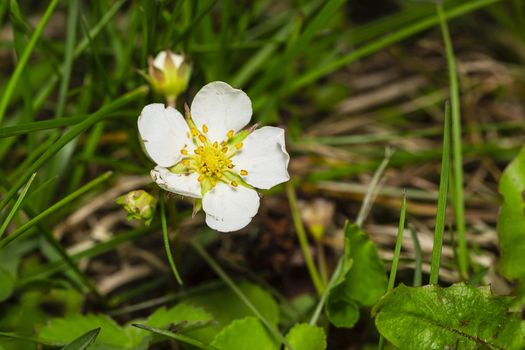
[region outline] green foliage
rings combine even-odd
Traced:
[[[525,328],[523,322],[516,315],[508,311],[511,302],[511,298],[493,296],[488,287],[478,288],[460,283],[447,288],[432,285],[421,287],[409,287],[401,285],[390,292],[374,307],[373,312],[376,318],[375,323],[381,334],[394,345],[406,350],[433,349],[478,349],[480,345],[490,349],[522,349],[525,345]]]
[[[261,322],[255,317],[245,317],[247,318],[239,319],[234,321],[217,334],[211,345],[220,350],[239,350],[243,349],[258,350],[278,350],[279,348],[277,342],[265,328]]]
[[[498,220],[498,229],[501,257],[499,265],[502,274],[509,279],[524,279],[525,277],[525,212],[525,145],[518,155],[506,168],[501,177],[499,185],[499,191],[503,198]]]
[[[195,326],[201,326],[212,320],[211,315],[203,310],[199,308],[183,303],[167,309],[163,307],[158,309],[145,321],[139,320],[135,320],[124,326],[120,326],[113,320],[107,316],[102,314],[96,315],[91,314],[87,315],[75,314],[65,318],[57,318],[50,321],[39,331],[39,338],[45,341],[51,341],[62,344],[67,344],[83,334],[96,328],[100,328],[100,333],[92,347],[94,349],[126,349],[135,350],[146,349],[150,343],[154,340],[152,334],[146,331],[131,326],[132,323],[142,322],[151,327],[162,328],[172,324],[183,324],[188,328]],[[197,332],[197,329],[190,329],[184,333],[189,334]]]
[[[291,346],[293,346],[294,350],[325,350],[327,345],[326,340],[326,335],[323,329],[319,327],[306,324],[297,324],[290,330],[286,336],[286,338],[289,342]]]
[[[187,303],[200,306],[213,315],[214,323],[205,329],[199,330],[199,339],[205,342],[210,342],[216,334],[233,321],[239,319],[249,316],[254,316],[253,312],[242,302],[241,302],[236,294],[226,287],[222,287],[215,290],[186,298]],[[241,290],[254,305],[270,323],[277,325],[279,321],[279,308],[277,304],[270,294],[259,286],[246,282],[241,282],[238,285]]]
[[[329,292],[326,304],[326,313],[331,323],[338,327],[351,327],[359,320],[359,308],[362,306],[371,306],[376,303],[386,290],[387,284],[386,271],[383,263],[379,256],[375,245],[371,242],[366,234],[357,225],[347,224],[345,228],[345,241],[344,258],[341,272]]]
[[[64,347],[62,350],[83,350],[87,348],[94,342],[98,335],[100,331],[100,328],[96,328],[82,335],[76,339],[71,343]]]
[[[2,267],[0,265],[0,301],[6,300],[12,293],[14,289],[15,281],[13,276],[7,271]]]

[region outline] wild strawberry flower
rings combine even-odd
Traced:
[[[242,130],[250,121],[252,114],[252,105],[248,96],[241,90],[233,88],[225,82],[216,81],[206,85],[196,94],[190,108],[186,108],[186,119],[175,109],[158,103],[148,105],[143,109],[138,121],[138,127],[146,152],[157,165],[151,172],[151,176],[161,188],[171,192],[202,200],[202,208],[206,214],[206,222],[209,227],[222,232],[236,231],[248,225],[259,209],[259,195],[254,188],[267,189],[289,180],[288,170],[289,156],[286,151],[284,129],[268,126],[257,129],[253,128]]]

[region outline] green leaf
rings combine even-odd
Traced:
[[[325,350],[327,346],[326,335],[323,329],[319,327],[307,324],[297,324],[290,330],[286,336],[286,338],[289,342],[291,346],[293,346],[294,350]]]
[[[525,226],[525,145],[518,155],[507,167],[502,174],[499,185],[499,191],[504,199],[500,210],[498,222],[498,229],[501,257],[499,265],[501,273],[508,279],[524,279],[525,277],[525,243],[525,232],[523,229]]]
[[[370,306],[376,303],[383,294],[387,285],[386,270],[383,263],[379,257],[377,250],[373,243],[369,240],[367,235],[356,225],[347,224],[345,228],[345,245],[344,258],[341,272],[329,292],[326,305],[326,313],[331,323],[338,327],[351,327],[359,320],[359,308],[362,306]]]
[[[164,307],[158,309],[149,317],[145,323],[146,325],[159,328],[164,327],[170,324],[176,324],[185,321],[190,323],[211,321],[213,319],[211,314],[201,308],[185,303],[180,303],[168,309]]]
[[[254,315],[252,311],[242,302],[241,302],[236,294],[227,287],[222,287],[215,290],[188,297],[186,303],[197,305],[202,307],[213,315],[215,322],[212,326],[205,329],[199,330],[199,339],[205,342],[210,342],[217,333],[234,320]],[[279,307],[271,295],[259,286],[246,282],[240,282],[239,287],[246,296],[270,323],[277,325],[279,321]]]
[[[100,331],[100,328],[96,328],[82,335],[71,343],[63,348],[62,350],[83,350],[87,348],[94,342],[98,335]]]
[[[177,333],[162,329],[145,325],[133,323],[132,326],[137,328],[170,338],[172,338],[181,342],[192,345],[198,348],[208,350],[214,350],[214,348],[203,343],[196,339]]]
[[[279,348],[277,343],[268,332],[259,320],[255,317],[248,317],[234,321],[226,327],[216,336],[211,345],[219,350],[240,350],[244,349],[259,350],[276,350]]]
[[[422,287],[409,287],[401,285],[390,292],[374,307],[373,312],[376,318],[375,323],[380,333],[394,345],[407,350],[414,349],[478,349],[480,345],[490,349],[521,349],[525,344],[524,338],[525,330],[523,322],[515,314],[507,312],[511,303],[511,298],[493,296],[488,287],[478,288],[460,283],[447,288],[443,288],[436,285],[430,285]]]
[[[53,319],[41,329],[39,336],[42,340],[63,344],[68,344],[83,334],[96,328],[101,328],[100,333],[96,341],[97,345],[101,343],[117,348],[125,349],[129,348],[129,340],[126,334],[118,324],[106,315],[86,315],[76,314],[68,317]]]

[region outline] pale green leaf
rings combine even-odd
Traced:
[[[319,327],[306,324],[297,324],[290,330],[286,336],[286,338],[292,347],[296,350],[325,350],[327,346],[326,335],[323,329]]]
[[[504,199],[499,213],[498,226],[499,241],[501,256],[499,265],[502,274],[509,279],[525,279],[525,273],[525,232],[525,145],[516,158],[507,167],[502,174],[499,185],[499,191]]]
[[[382,261],[379,257],[376,247],[369,239],[367,235],[356,225],[347,224],[345,228],[345,250],[344,255],[343,268],[335,283],[329,292],[326,307],[326,313],[331,323],[338,327],[351,327],[359,320],[359,308],[362,306],[370,306],[377,302],[386,289],[387,283],[386,270]]]
[[[408,350],[433,349],[478,349],[482,346],[489,349],[522,349],[525,345],[524,337],[525,329],[523,322],[515,314],[507,312],[512,298],[493,296],[488,287],[478,288],[461,283],[444,288],[437,285],[430,285],[422,287],[409,287],[401,285],[390,292],[375,306],[373,312],[376,318],[375,323],[380,333],[395,346]]]
[[[256,317],[247,317],[242,319],[236,320],[226,327],[216,336],[211,345],[219,350],[241,350],[245,349],[256,350],[275,350],[279,349],[278,344],[275,340]]]

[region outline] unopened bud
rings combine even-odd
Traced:
[[[147,226],[149,225],[153,219],[157,203],[157,199],[153,196],[147,192],[143,190],[136,190],[119,197],[116,201],[117,204],[122,205],[124,209],[128,215],[128,220],[143,220]]]
[[[335,204],[322,198],[318,198],[310,202],[300,202],[300,209],[303,221],[314,239],[319,240],[324,236],[326,228],[331,222],[333,218],[335,210]]]
[[[183,92],[187,89],[191,73],[191,65],[184,55],[179,55],[175,54],[169,50],[166,50],[159,53],[154,59],[150,56],[148,63],[149,64],[148,71],[148,79],[156,91],[166,97],[168,101],[173,101]]]

